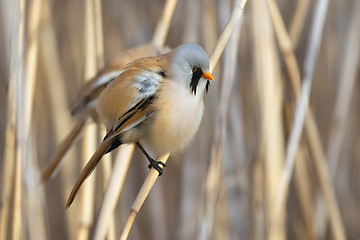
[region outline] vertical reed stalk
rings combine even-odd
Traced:
[[[152,42],[153,43],[159,46],[163,46],[165,43],[170,25],[177,2],[177,0],[167,0],[164,7],[161,18],[160,19],[157,24],[153,37]]]
[[[252,186],[254,190],[251,197],[253,203],[252,206],[252,227],[251,232],[252,234],[251,239],[256,240],[261,240],[266,239],[266,225],[265,204],[266,206],[264,190],[265,186],[265,178],[264,180],[265,172],[264,174],[263,147],[261,142],[259,149],[258,147],[257,157],[254,162],[252,174]]]
[[[0,240],[4,240],[9,239],[8,231],[11,225],[9,227],[9,214],[11,210],[11,199],[14,187],[14,175],[15,161],[16,153],[15,155],[16,139],[15,133],[16,117],[16,87],[14,74],[16,69],[13,68],[13,59],[15,56],[15,45],[5,53],[5,60],[9,63],[7,81],[8,86],[7,89],[7,101],[6,121],[4,141],[4,148],[2,181],[0,212]],[[2,19],[5,24],[4,35],[5,41],[13,38],[17,39],[14,29],[17,29],[17,25],[18,19],[13,20],[14,13],[17,9],[12,9],[17,2],[14,1],[15,4],[11,5],[9,1],[0,1],[1,6],[0,10],[2,14]]]
[[[267,219],[268,234],[266,239],[285,239],[286,235],[285,220],[285,206],[281,205],[278,212],[275,214],[274,207],[276,200],[276,196],[280,181],[280,176],[283,165],[283,155],[284,147],[282,115],[282,85],[280,79],[280,75],[278,57],[276,53],[276,49],[272,27],[269,25],[270,19],[269,13],[265,7],[265,1],[254,1],[254,14],[255,54],[255,59],[256,75],[259,80],[259,90],[261,114],[261,136],[263,144],[264,154],[264,166],[266,199]]]
[[[102,8],[101,1],[99,0],[93,0],[94,8],[94,13],[95,23],[94,21],[95,27],[96,51],[96,55],[97,69],[101,69],[103,68],[105,64],[104,55],[104,40],[103,27],[103,23],[102,18],[103,20],[102,12]]]
[[[184,4],[185,4],[185,12],[184,27],[181,42],[198,42],[198,34],[199,28],[197,25],[200,16],[197,13],[197,9],[201,8],[200,7],[200,3],[199,0],[186,0]]]
[[[23,218],[23,197],[22,190],[23,192],[22,183],[23,163],[26,156],[25,132],[24,125],[25,127],[24,110],[24,101],[23,94],[24,96],[25,58],[25,51],[24,47],[26,46],[25,29],[25,0],[13,2],[7,9],[12,16],[9,16],[9,24],[13,24],[12,29],[10,33],[9,40],[13,41],[13,44],[10,50],[10,61],[9,82],[13,82],[13,89],[9,89],[9,92],[12,91],[14,103],[14,108],[9,104],[13,104],[8,101],[9,107],[15,110],[15,152],[14,157],[15,165],[14,169],[13,198],[12,221],[11,226],[12,230],[11,235],[11,240],[18,240],[22,239],[25,233],[24,231]]]
[[[26,98],[25,102],[26,106],[25,105],[26,113],[26,119],[28,119],[26,127],[26,133],[28,133],[30,127],[29,125],[31,121],[31,115],[33,111],[34,88],[35,86],[38,61],[39,37],[39,27],[41,16],[42,0],[38,0],[30,3],[29,10],[28,35],[28,41],[26,67],[26,92],[25,96]]]
[[[53,121],[54,133],[53,133],[56,143],[61,142],[65,137],[65,133],[63,129],[66,129],[73,124],[68,110],[68,100],[66,95],[65,78],[60,61],[60,54],[57,46],[57,42],[54,25],[52,19],[52,15],[49,0],[43,0],[40,38],[39,48],[40,46],[40,57],[44,66],[46,80],[44,81],[46,90],[49,94],[50,98],[49,100],[51,108],[47,110],[51,113]],[[61,199],[65,200],[69,190],[72,186],[74,175],[72,174],[76,164],[75,160],[68,163],[60,173],[60,177],[63,188],[60,189],[62,197]],[[67,228],[70,236],[75,236],[76,226],[76,212],[66,211],[65,215],[66,219]],[[68,152],[67,157],[71,159],[76,159],[74,152]]]
[[[85,27],[84,38],[85,54],[84,79],[89,79],[96,75],[98,66],[97,59],[103,59],[102,54],[97,51],[97,40],[99,41],[99,45],[102,44],[102,37],[97,35],[96,32],[96,26],[100,26],[101,24],[96,25],[96,20],[102,20],[96,19],[95,8],[95,1],[91,0],[85,1],[85,22],[84,20]],[[82,191],[80,191],[81,207],[79,221],[79,229],[77,235],[77,240],[84,240],[89,239],[90,230],[92,226],[94,216],[95,188],[96,170],[88,179],[86,184],[83,187]],[[85,166],[87,162],[91,157],[97,147],[97,126],[94,124],[89,124],[85,127],[84,132],[82,146],[82,157],[81,155],[82,166]],[[99,35],[103,33],[98,32]]]
[[[15,149],[15,122],[16,124],[15,115],[15,84],[13,78],[10,78],[8,86],[7,107],[7,117],[5,133],[5,144],[4,148],[3,173],[1,197],[0,214],[0,240],[4,240],[8,239],[7,235],[8,231],[9,215],[11,204],[11,197],[14,187],[14,181]]]
[[[355,1],[350,25],[348,31],[348,35],[342,62],[343,63],[339,78],[339,84],[336,102],[332,118],[332,126],[330,134],[330,141],[327,148],[327,157],[329,161],[330,173],[333,180],[334,180],[340,159],[340,151],[345,137],[346,121],[348,117],[352,98],[355,87],[356,79],[356,75],[358,71],[359,61],[359,54],[360,31],[358,24],[360,21],[360,5],[359,1]]]
[[[33,111],[34,93],[34,89],[36,81],[38,60],[39,38],[39,28],[41,16],[42,0],[29,2],[28,21],[28,30],[27,37],[28,41],[27,45],[26,68],[26,76],[24,100],[25,99],[24,105],[25,125],[26,153],[24,157],[24,169],[27,169],[23,172],[24,186],[24,214],[26,218],[26,222],[25,229],[29,236],[26,238],[31,239],[41,240],[47,238],[47,234],[43,200],[44,196],[42,185],[39,184],[39,172],[38,172],[36,159],[37,159],[36,143],[33,129],[34,125]]]
[[[203,8],[202,17],[202,28],[203,32],[202,35],[204,36],[203,40],[204,44],[203,48],[207,53],[210,52],[215,45],[218,38],[216,19],[216,8],[215,1],[213,0],[202,0],[202,10]],[[195,28],[194,26],[191,27]]]

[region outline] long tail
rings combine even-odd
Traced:
[[[66,204],[66,208],[67,208],[71,205],[75,198],[81,186],[86,179],[92,172],[107,150],[108,150],[112,143],[112,139],[102,141],[100,145],[86,165],[82,171],[71,192],[68,198],[68,200]]]
[[[71,131],[65,139],[61,143],[53,154],[49,162],[42,172],[42,180],[44,183],[48,182],[51,178],[55,176],[57,172],[56,170],[59,169],[62,164],[63,161],[63,157],[75,141],[76,138],[82,130],[85,124],[85,119],[81,118],[79,118]]]

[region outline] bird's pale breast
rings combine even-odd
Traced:
[[[146,139],[149,146],[158,156],[170,152],[175,152],[186,147],[196,132],[200,124],[203,113],[203,102],[202,95],[194,96],[189,89],[182,86],[178,86],[178,83],[171,81],[166,81],[166,93],[161,95],[161,98],[156,102],[158,110],[159,108],[153,123],[152,130]]]

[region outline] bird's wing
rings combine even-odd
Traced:
[[[129,63],[136,59],[144,57],[149,56],[159,55],[169,51],[171,49],[164,47],[160,47],[151,43],[142,45],[121,52],[103,69],[92,79],[88,81],[84,85],[79,93],[78,99],[72,104],[71,111],[72,115],[76,115],[90,111],[95,109],[99,95],[104,90],[108,83],[112,81],[119,75],[123,72],[123,68]]]
[[[136,126],[152,115],[155,111],[156,110],[153,103],[156,99],[156,95],[151,95],[150,97],[144,98],[139,101],[131,108],[124,113],[118,120],[114,125],[110,131],[109,131],[104,140],[106,140],[114,137],[125,131],[126,131]]]
[[[147,58],[139,59],[131,63],[125,68],[123,73],[118,76],[118,78],[111,82],[101,95],[98,102],[97,109],[99,114],[105,123],[108,130],[108,138],[115,136],[139,124],[151,115],[154,110],[154,101],[156,101],[156,97],[164,78],[162,67],[159,64],[158,57],[151,57]]]

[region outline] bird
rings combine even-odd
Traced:
[[[202,47],[194,43],[189,43],[181,45],[169,52],[162,55],[142,58],[135,60],[127,65],[119,76],[107,85],[100,95],[97,105],[97,111],[107,129],[107,133],[103,140],[82,171],[69,196],[66,205],[67,209],[74,200],[82,184],[95,168],[103,155],[115,149],[122,144],[135,143],[144,154],[150,162],[149,168],[154,167],[159,173],[159,177],[162,173],[162,168],[165,164],[152,158],[143,147],[142,143],[157,156],[179,151],[185,148],[197,131],[201,122],[204,110],[203,98],[210,85],[210,80],[215,80],[209,70],[209,59]]]
[[[67,151],[75,141],[81,132],[87,122],[93,122],[100,123],[101,121],[96,109],[96,104],[101,92],[105,89],[107,85],[121,73],[126,64],[136,59],[143,57],[163,54],[172,50],[168,47],[162,46],[152,43],[148,43],[125,50],[119,53],[102,69],[91,79],[87,81],[81,88],[76,98],[70,108],[71,115],[76,117],[76,122],[69,134],[67,136],[56,149],[45,167],[42,171],[42,181],[45,183],[49,181],[51,177],[53,177],[61,165],[63,157]]]

